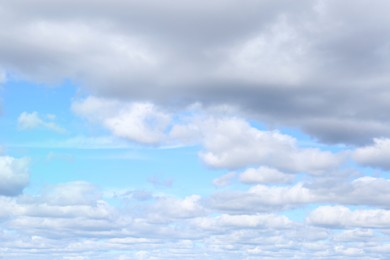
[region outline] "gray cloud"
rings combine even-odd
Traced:
[[[382,138],[383,139],[375,138],[373,144],[358,148],[354,152],[353,156],[356,161],[363,165],[379,168],[385,170],[389,170],[390,168],[389,155],[390,157],[390,140]]]
[[[5,2],[0,4],[2,30],[0,34],[0,66],[7,72],[40,81],[57,82],[65,78],[71,78],[95,94],[120,98],[147,100],[168,105],[184,105],[197,101],[206,104],[237,104],[242,110],[267,123],[297,127],[325,142],[358,144],[369,142],[373,137],[390,136],[387,98],[390,94],[387,86],[390,80],[387,74],[389,67],[390,18],[385,11],[389,6],[389,2],[364,0],[354,1],[275,1],[219,1],[210,3],[206,1],[185,2],[169,0],[151,4],[147,1],[112,1],[108,3],[61,1],[52,2],[40,0],[33,4],[20,1]]]

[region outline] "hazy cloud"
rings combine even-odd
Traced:
[[[236,173],[232,172],[221,176],[213,180],[213,184],[218,187],[221,187],[228,186],[232,181],[237,176]]]
[[[17,123],[18,123],[18,128],[24,130],[29,130],[37,128],[42,128],[50,130],[55,132],[62,133],[66,133],[65,129],[59,126],[54,122],[53,122],[49,120],[54,120],[53,115],[48,115],[48,116],[47,120],[41,118],[37,112],[33,112],[29,113],[28,112],[24,112],[19,115]]]

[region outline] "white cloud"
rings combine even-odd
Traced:
[[[84,100],[77,101],[72,104],[72,108],[75,113],[93,122],[100,124],[112,132],[113,135],[137,142],[148,144],[157,144],[161,142],[165,136],[165,132],[171,120],[169,115],[159,110],[157,107],[150,103],[122,103],[117,101],[93,97],[89,97]]]
[[[314,225],[325,226],[333,228],[345,228],[349,227],[372,228],[387,228],[390,224],[390,211],[381,209],[372,209],[352,210],[346,207],[342,206],[321,206],[310,213],[306,220],[309,223]]]
[[[297,144],[297,140],[290,136],[282,134],[276,131],[262,131],[250,126],[246,121],[236,118],[230,118],[226,119],[221,119],[209,120],[205,126],[203,144],[206,150],[201,152],[200,156],[205,163],[211,166],[221,168],[236,168],[245,167],[253,165],[262,165],[292,172],[304,172],[316,175],[338,166],[341,161],[341,157],[328,151],[324,151],[314,148],[299,148]]]
[[[386,170],[390,170],[390,139],[384,138],[374,138],[374,144],[358,148],[354,151],[353,158],[359,163],[363,165],[375,167],[380,168]]]
[[[40,117],[38,113],[36,112],[27,113],[29,112],[24,112],[19,115],[18,120],[18,125],[19,129],[25,130],[29,130],[37,128],[42,128],[50,130],[55,132],[62,133],[66,133],[66,130],[55,123],[50,121],[46,121]],[[48,117],[49,120],[52,120],[51,117]]]
[[[16,159],[12,157],[6,156],[0,156],[0,180],[1,178],[0,187],[0,195],[10,196],[14,196],[20,194],[23,190],[29,183],[29,168],[28,170],[29,160],[27,159]]]
[[[251,184],[272,183],[288,183],[294,180],[294,176],[287,174],[272,168],[266,167],[261,167],[257,168],[250,168],[241,173],[239,177],[240,181],[247,184]]]

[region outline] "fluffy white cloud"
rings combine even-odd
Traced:
[[[251,184],[272,183],[288,183],[294,180],[294,176],[287,174],[272,168],[266,167],[260,167],[258,168],[250,168],[241,173],[239,177],[240,181],[247,184]]]
[[[29,183],[29,159],[17,159],[12,157],[6,156],[0,156],[0,180],[1,178],[0,187],[0,195],[10,196],[14,196],[20,194],[23,190]]]
[[[170,116],[166,113],[162,112],[151,103],[122,103],[114,100],[91,97],[85,98],[87,99],[77,101],[72,104],[72,108],[75,113],[89,120],[100,124],[112,132],[116,136],[125,138],[129,140],[147,144],[156,144],[162,141],[164,137],[164,133],[170,122]]]
[[[203,144],[206,150],[201,152],[200,156],[205,163],[211,166],[221,168],[238,168],[253,165],[263,165],[293,172],[305,172],[316,175],[338,166],[341,161],[340,156],[327,151],[322,151],[316,148],[300,148],[297,144],[297,140],[290,136],[282,134],[276,131],[261,131],[249,125],[246,121],[236,118],[230,118],[226,119],[219,119],[209,120],[204,127],[204,136]]]
[[[205,148],[199,155],[204,162],[211,166],[221,168],[240,168],[255,165],[262,165],[290,172],[304,172],[309,174],[318,175],[338,166],[343,159],[342,155],[314,148],[300,148],[296,139],[288,135],[282,134],[277,131],[262,131],[252,126],[242,118],[224,116],[222,112],[216,112],[215,115],[202,116],[205,111],[201,110],[194,114],[191,113],[191,109],[175,114],[169,114],[163,111],[158,107],[149,103],[142,103],[122,102],[111,99],[92,97],[88,98],[74,102],[72,108],[75,113],[110,130],[115,136],[122,137],[134,141],[147,144],[168,144],[179,145],[191,143],[199,143]]]
[[[37,112],[33,112],[29,113],[28,112],[24,112],[19,115],[18,120],[18,125],[19,129],[26,130],[28,130],[36,128],[44,128],[55,132],[62,133],[66,133],[66,130],[55,123],[50,121],[47,121],[41,118]],[[48,115],[48,120],[52,120],[55,119],[52,115]]]
[[[372,228],[387,228],[390,224],[390,211],[381,209],[372,209],[352,210],[346,207],[342,206],[321,206],[310,213],[306,220],[309,224],[339,228],[351,227]]]
[[[354,151],[353,158],[358,162],[363,165],[375,167],[380,168],[386,170],[390,170],[390,139],[384,138],[374,138],[374,144],[358,148]]]

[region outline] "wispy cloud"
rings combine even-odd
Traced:
[[[29,113],[28,112],[24,112],[19,115],[17,122],[18,124],[18,128],[22,130],[30,130],[38,128],[46,129],[63,134],[68,132],[63,128],[59,126],[54,122],[51,120],[54,120],[56,116],[52,115],[48,115],[46,120],[41,117],[37,112],[33,112]]]

